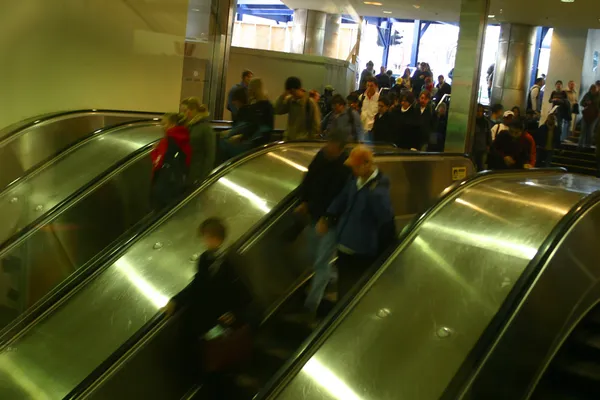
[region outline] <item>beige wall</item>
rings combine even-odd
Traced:
[[[548,101],[557,80],[562,80],[566,90],[568,81],[574,80],[581,94],[580,88],[582,75],[582,70],[584,67],[584,58],[588,33],[588,29],[573,29],[555,28],[553,31],[549,64],[547,79],[542,108],[542,122],[550,111],[551,105]]]
[[[177,109],[182,83],[183,41],[186,31],[188,0],[131,0],[126,2],[121,0],[12,0],[3,2],[0,17],[0,127],[37,114],[70,109],[100,108],[158,111]]]
[[[241,74],[244,69],[249,69],[253,71],[256,77],[262,78],[270,99],[274,101],[284,90],[284,84],[286,79],[291,76],[297,76],[302,80],[304,88],[308,90],[315,89],[322,93],[326,85],[331,84],[340,93],[345,96],[354,89],[356,77],[355,69],[346,62],[319,56],[310,56],[270,51],[232,47],[231,49],[227,75],[227,85],[228,89],[241,80]],[[284,129],[287,116],[276,116],[276,128]],[[226,110],[223,116],[227,119],[231,118],[231,114]]]

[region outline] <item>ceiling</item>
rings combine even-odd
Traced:
[[[600,29],[600,0],[576,0],[572,3],[563,3],[559,0],[491,0],[490,14],[496,16],[488,22],[509,22],[551,27],[590,28]],[[400,19],[416,19],[449,22],[459,22],[461,0],[369,0],[375,2],[381,2],[382,6],[365,5],[362,0],[282,0],[289,8],[305,8],[334,13],[348,14],[356,16],[371,16],[392,17]],[[391,14],[382,12],[391,10]]]

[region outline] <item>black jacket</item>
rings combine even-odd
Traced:
[[[404,112],[399,108],[393,111],[397,128],[397,137],[396,144],[399,148],[404,149],[419,148],[420,138],[420,130],[419,126],[420,122],[416,104],[413,104],[411,108]]]
[[[552,148],[559,148],[561,144],[561,134],[560,129],[556,125],[551,133],[550,129],[548,125],[544,124],[538,128],[536,132],[532,135],[534,138],[535,142],[539,148],[545,149],[547,142],[549,134],[552,134]]]
[[[374,142],[388,143],[395,144],[397,140],[397,127],[395,121],[395,117],[396,113],[389,111],[382,115],[378,113],[375,117],[372,133]]]
[[[418,147],[414,147],[419,151],[424,144],[428,143],[429,139],[431,133],[436,131],[437,127],[437,114],[430,102],[421,113],[421,107],[417,102],[415,105],[419,117],[420,127],[420,142],[418,143]]]
[[[344,152],[340,157],[334,160],[330,160],[326,158],[322,149],[317,154],[309,166],[308,170],[299,189],[299,196],[301,201],[308,203],[308,209],[312,218],[316,220],[323,216],[332,202],[341,191],[351,175],[351,170],[343,164],[349,155]]]
[[[249,292],[235,272],[233,265],[224,257],[220,257],[213,251],[206,251],[200,257],[197,264],[197,271],[191,283],[173,298],[178,309],[187,305],[186,319],[192,330],[197,334],[203,334],[217,324],[218,318],[225,313],[232,312],[238,320],[243,319],[242,315],[251,299]]]
[[[451,85],[446,82],[445,82],[441,85],[435,85],[438,90],[435,96],[436,101],[440,101],[445,94],[451,94]]]

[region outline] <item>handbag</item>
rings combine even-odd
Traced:
[[[573,114],[577,114],[577,116],[580,112],[580,107],[578,103],[573,103],[572,106],[571,113]]]
[[[251,327],[247,323],[236,328],[227,328],[225,333],[216,337],[209,339],[203,339],[202,354],[202,366],[204,371],[209,372],[224,372],[235,368],[251,360],[253,344]]]

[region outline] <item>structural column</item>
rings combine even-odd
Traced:
[[[292,31],[292,43],[291,48],[293,53],[312,55],[323,55],[325,33],[326,27],[327,14],[319,11],[302,9],[296,9],[294,12],[294,23]]]
[[[457,48],[455,67],[453,74],[451,104],[448,117],[448,124],[445,148],[445,152],[469,152],[471,139],[475,122],[478,88],[481,66],[481,61],[490,0],[461,0],[460,29]]]
[[[326,21],[324,37],[323,54],[324,56],[332,58],[337,58],[338,54],[337,53],[338,51],[339,35],[342,18],[340,14],[326,14]]]
[[[501,28],[500,37],[495,67],[491,104],[501,103],[507,108],[511,108],[516,105],[522,109],[525,108],[532,68],[536,38],[536,28],[528,25],[509,23],[502,23]]]

